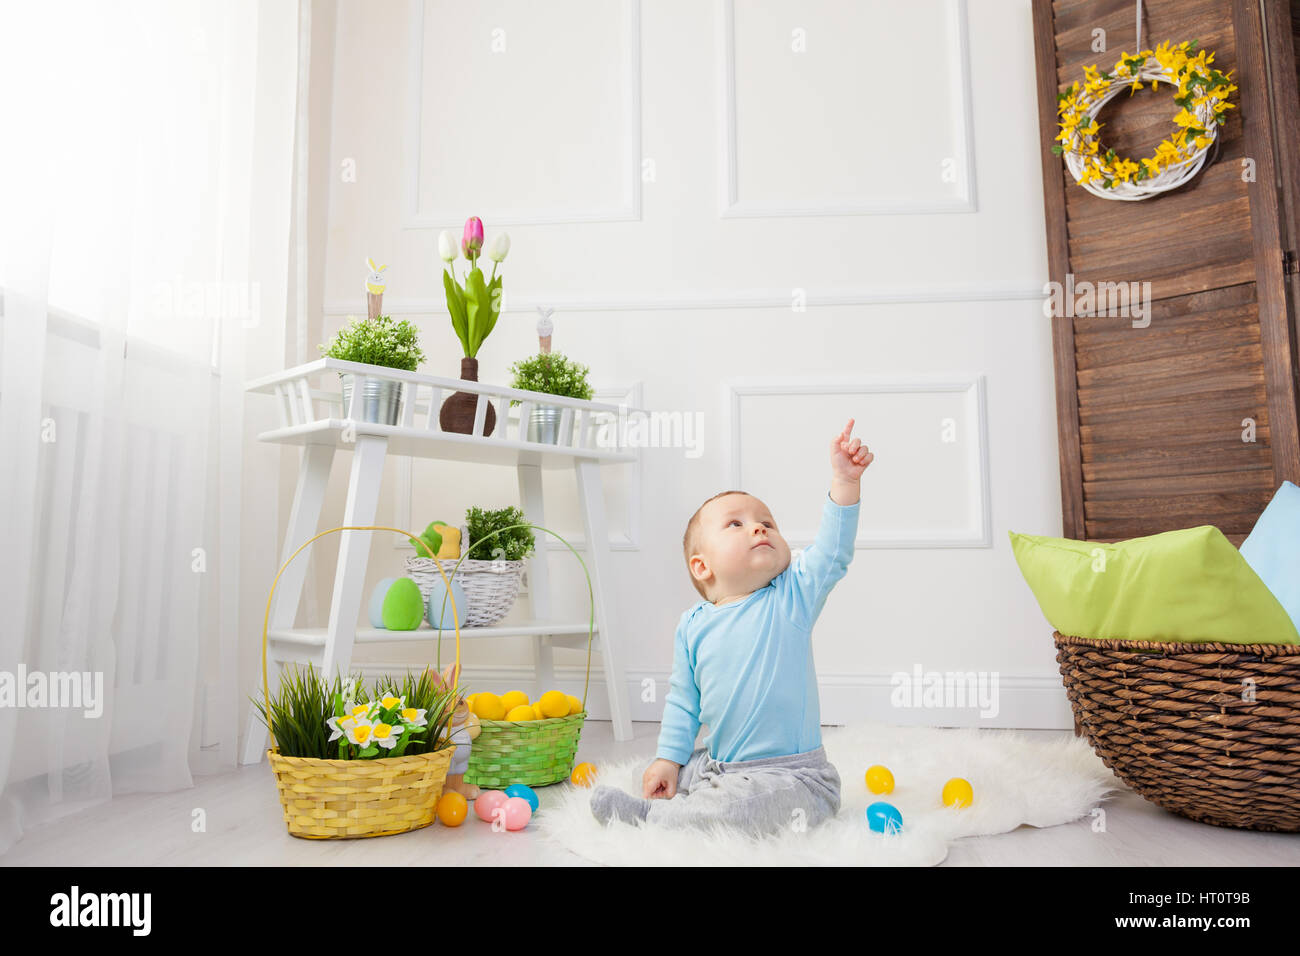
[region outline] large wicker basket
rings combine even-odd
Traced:
[[[406,562],[407,573],[416,583],[426,604],[431,590],[440,577],[450,576],[464,588],[469,609],[462,609],[462,625],[466,627],[488,626],[496,623],[506,616],[517,599],[526,565],[525,561],[465,559],[460,560],[407,557]]]
[[[1054,633],[1058,663],[1078,724],[1103,762],[1140,795],[1167,810],[1212,825],[1274,831],[1300,832],[1300,645],[1246,645],[1085,639]]]
[[[449,744],[433,752],[384,758],[344,760],[282,755],[276,742],[274,726],[269,726],[272,744],[266,755],[276,780],[285,822],[291,835],[310,839],[357,838],[391,835],[431,825],[456,745]],[[413,537],[412,533],[382,526],[344,526],[320,532],[297,549],[282,565],[271,586],[262,633],[262,671],[265,700],[270,701],[267,655],[269,618],[276,586],[288,565],[313,542],[324,535],[347,530],[386,530]],[[460,666],[460,626],[455,624],[457,674]],[[453,620],[458,614],[452,599]]]

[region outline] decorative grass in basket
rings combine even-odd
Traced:
[[[345,526],[318,533],[294,552],[276,574],[268,600],[262,635],[263,701],[254,701],[273,741],[267,757],[275,776],[289,834],[312,839],[372,837],[399,833],[431,825],[455,747],[448,743],[450,723],[461,688],[444,689],[434,674],[407,675],[399,685],[389,677],[376,682],[372,693],[354,679],[345,681],[340,674],[324,682],[311,667],[282,673],[279,695],[271,696],[267,668],[267,632],[275,587],[288,564],[320,536],[346,530],[387,530],[410,536],[409,532],[378,526]],[[456,625],[456,661],[459,674],[460,630]]]
[[[522,528],[549,533],[563,543],[579,562],[585,576],[589,598],[589,629],[583,694],[579,711],[561,716],[525,721],[489,719],[478,714],[481,730],[471,750],[465,782],[476,786],[497,789],[518,783],[534,786],[544,786],[566,780],[572,770],[586,713],[585,704],[589,687],[592,645],[594,634],[594,594],[588,570],[580,555],[567,540],[549,529],[522,522],[493,530],[475,541],[475,547]],[[439,663],[440,667],[441,631],[439,627]],[[458,568],[463,556],[453,569]]]

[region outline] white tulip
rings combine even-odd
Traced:
[[[454,260],[458,254],[459,249],[454,238],[450,232],[443,230],[438,237],[438,251],[440,259],[446,262],[450,262]]]
[[[486,255],[493,261],[499,263],[505,259],[510,249],[510,239],[507,233],[501,232],[494,236],[487,248]]]

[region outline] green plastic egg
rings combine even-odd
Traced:
[[[407,631],[417,629],[424,617],[424,602],[418,587],[411,578],[403,577],[393,582],[383,600],[382,609],[382,618],[386,629],[397,631]]]

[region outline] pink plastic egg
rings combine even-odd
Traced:
[[[474,809],[479,818],[486,822],[492,822],[496,811],[505,804],[508,798],[501,790],[489,790],[480,793],[474,802]]]
[[[528,825],[532,815],[532,809],[527,800],[521,797],[510,797],[503,803],[505,827],[508,831],[519,831]]]

